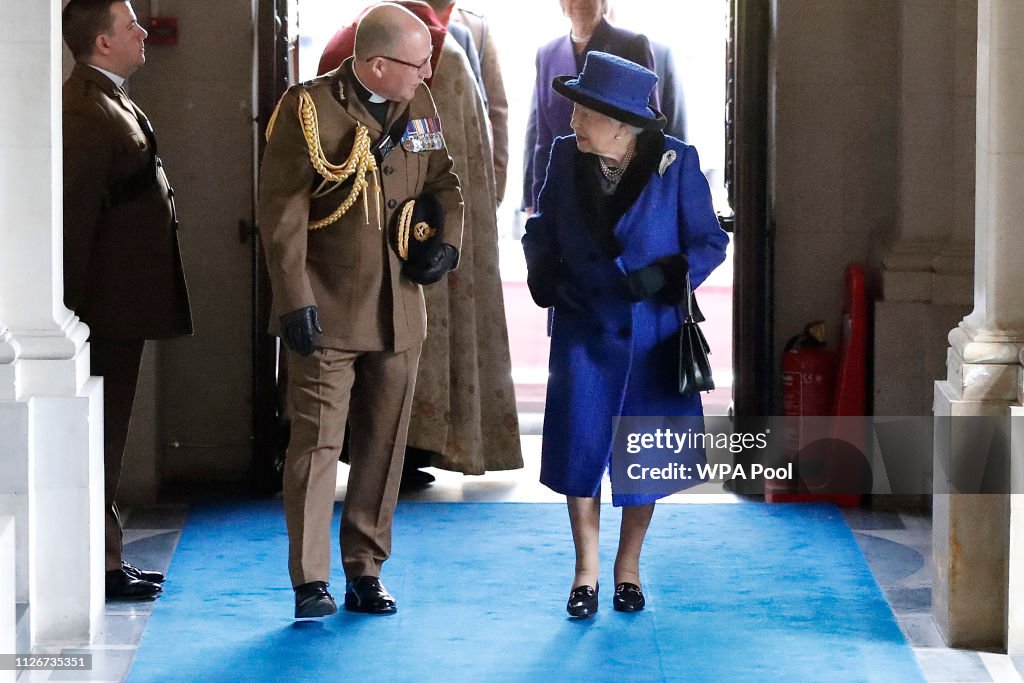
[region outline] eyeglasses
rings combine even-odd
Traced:
[[[383,55],[379,55],[368,58],[364,61],[369,62],[375,59],[379,58],[404,65],[412,68],[418,71],[423,69],[427,65],[430,60],[431,56],[426,57],[420,64],[417,64],[392,57]]]

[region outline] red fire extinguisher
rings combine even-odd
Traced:
[[[833,409],[836,369],[836,353],[826,348],[825,335],[825,325],[823,321],[816,321],[806,325],[802,334],[793,337],[786,345],[782,361],[783,415],[788,417],[807,416],[831,416]]]
[[[767,502],[799,502],[818,500],[809,490],[827,469],[827,461],[819,457],[808,458],[809,453],[804,451],[805,447],[830,435],[835,394],[837,355],[834,350],[826,348],[824,321],[816,321],[807,324],[801,334],[790,339],[785,348],[782,359],[783,415],[786,419],[783,440],[784,456],[796,466],[798,481],[765,480],[765,498]]]
[[[841,353],[837,354],[825,348],[824,323],[816,322],[807,325],[802,334],[789,340],[782,359],[783,414],[787,418],[784,445],[785,456],[797,461],[800,482],[766,482],[765,497],[768,502],[832,502],[841,506],[859,505],[862,496],[856,491],[869,490],[871,471],[864,455],[868,441],[863,417],[866,411],[867,301],[864,266],[854,263],[846,268]]]

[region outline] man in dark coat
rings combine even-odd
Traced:
[[[64,220],[64,268],[65,304],[90,326],[91,374],[104,378],[104,441],[106,524],[106,596],[120,598],[152,598],[160,592],[163,574],[138,569],[123,561],[122,531],[115,500],[145,340],[168,338],[192,334],[191,314],[178,242],[173,193],[156,152],[156,141],[149,120],[122,88],[126,79],[145,61],[144,41],[148,33],[140,26],[128,0],[72,0],[63,11],[63,35],[77,63],[63,89]]]

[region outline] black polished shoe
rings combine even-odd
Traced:
[[[389,594],[378,577],[368,576],[361,576],[347,583],[345,597],[345,610],[369,614],[391,614],[397,611],[396,602],[393,596]]]
[[[332,615],[337,612],[336,602],[327,590],[328,583],[321,581],[314,581],[295,587],[295,618],[314,618]]]
[[[583,618],[591,616],[597,612],[598,608],[598,595],[599,585],[591,586],[587,585],[583,585],[572,589],[569,598],[567,602],[566,609],[570,616],[574,618]]]
[[[165,577],[163,573],[153,570],[143,570],[136,567],[125,561],[122,561],[122,568],[124,572],[133,578],[151,582],[161,584],[165,581]]]
[[[635,612],[643,610],[645,606],[645,599],[640,587],[632,583],[624,582],[616,585],[613,601],[613,606],[616,611],[625,612]]]
[[[437,478],[433,475],[418,468],[407,468],[403,470],[400,482],[400,492],[406,492],[420,490],[429,487]]]
[[[162,590],[161,586],[156,583],[136,578],[127,573],[123,568],[105,572],[105,590],[107,599],[126,600],[135,600],[154,599]]]

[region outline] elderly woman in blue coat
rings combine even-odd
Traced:
[[[577,561],[566,611],[573,617],[590,617],[598,608],[598,542],[601,481],[612,459],[614,416],[702,416],[700,395],[679,395],[677,380],[677,348],[687,272],[694,289],[724,260],[728,238],[719,226],[695,148],[660,132],[666,119],[647,104],[658,77],[648,69],[604,52],[590,52],[578,78],[559,76],[553,80],[553,89],[573,102],[572,135],[554,140],[537,213],[528,220],[523,240],[531,294],[538,306],[554,308],[540,481],[566,496]],[[666,492],[616,493],[613,480],[612,503],[623,508],[619,544],[614,567],[614,609],[637,612],[646,605],[639,576],[639,556],[656,500]],[[692,463],[704,459],[703,451],[686,454]]]

